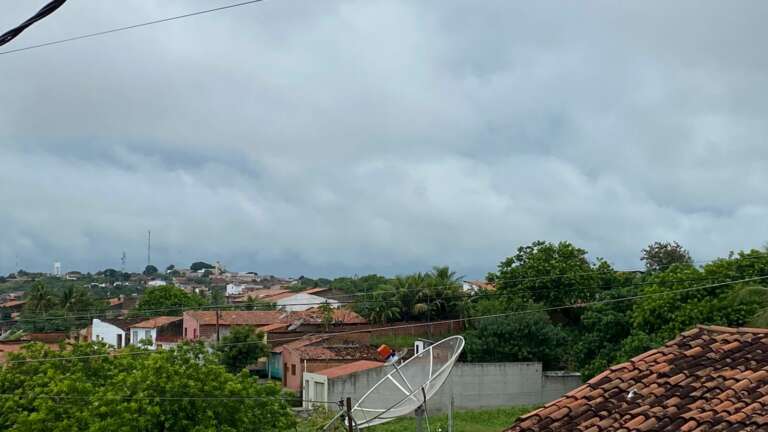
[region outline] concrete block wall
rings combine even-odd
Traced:
[[[435,412],[446,411],[450,405],[451,392],[454,396],[454,406],[457,410],[502,407],[518,405],[539,405],[553,400],[582,384],[580,375],[576,373],[543,371],[541,363],[535,362],[523,362],[519,363],[457,363],[445,384],[441,389],[429,402],[428,410]],[[328,380],[328,401],[337,401],[350,396],[354,403],[359,399],[392,369],[386,366]]]

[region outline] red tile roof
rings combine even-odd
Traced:
[[[701,326],[684,333],[662,347],[642,354],[625,363],[614,366],[557,400],[519,419],[507,432],[568,431],[602,432],[607,431],[768,431],[768,329],[740,329]]]
[[[268,332],[283,329],[289,326],[289,324],[285,323],[273,323],[275,324],[270,324],[265,326],[259,327],[258,330],[264,332]]]
[[[326,291],[330,288],[320,287],[316,287],[318,288],[313,288],[303,291],[303,293],[308,294],[315,294],[321,292]]]
[[[243,325],[264,326],[284,321],[284,312],[278,311],[219,311],[219,325]],[[189,311],[184,313],[198,321],[200,325],[216,325],[216,311]]]
[[[344,308],[333,308],[333,319],[334,323],[353,324],[367,324],[368,322],[362,316],[351,310]],[[303,320],[304,323],[311,324],[321,324],[323,319],[323,312],[318,308],[313,308],[303,311],[290,313],[290,318],[294,321]]]
[[[289,342],[282,345],[273,349],[272,352],[279,353],[285,350],[296,349],[303,347],[310,344],[318,342],[331,337],[331,335],[311,335],[309,336],[305,336],[299,339]]]
[[[333,378],[347,375],[358,372],[383,366],[384,363],[375,361],[365,360],[358,361],[339,366],[334,367],[316,372],[316,374],[323,375],[329,378]]]
[[[161,327],[174,322],[180,321],[183,317],[173,316],[160,316],[131,325],[131,328],[154,328]]]
[[[18,306],[22,306],[28,302],[25,300],[12,300],[1,304],[0,303],[0,307],[5,308],[10,308]]]

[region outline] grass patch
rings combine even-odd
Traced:
[[[453,421],[453,432],[499,432],[512,425],[515,420],[520,416],[535,409],[535,407],[527,406],[512,407],[482,410],[458,411],[454,412]],[[399,432],[415,430],[416,424],[415,417],[409,416],[366,429],[367,432]],[[447,414],[429,416],[430,431],[435,432],[439,431],[446,432],[448,423]]]

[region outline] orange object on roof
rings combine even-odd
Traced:
[[[385,345],[381,345],[377,350],[378,354],[379,354],[381,359],[384,360],[388,359],[393,353],[392,349],[389,346]]]

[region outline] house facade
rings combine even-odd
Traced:
[[[118,349],[122,348],[130,343],[127,337],[126,327],[114,322],[97,319],[92,319],[90,340],[94,341],[103,342]]]
[[[130,333],[131,339],[136,344],[144,342],[148,348],[152,349],[165,348],[169,348],[178,344],[182,339],[182,317],[170,316],[161,316],[133,324],[130,328]]]
[[[229,334],[230,328],[236,326],[251,326],[259,328],[264,327],[283,322],[286,314],[279,311],[186,311],[183,317],[183,331],[182,338],[185,340],[196,340],[201,339],[211,341],[216,340],[217,336],[222,337]]]
[[[296,341],[290,342],[275,348],[270,356],[270,361],[280,365],[280,374],[284,387],[298,391],[302,390],[304,372],[315,372],[343,365],[361,360],[380,360],[375,347],[360,342],[351,336],[339,336],[319,335],[317,336],[308,336]],[[273,364],[267,366],[272,370]]]

